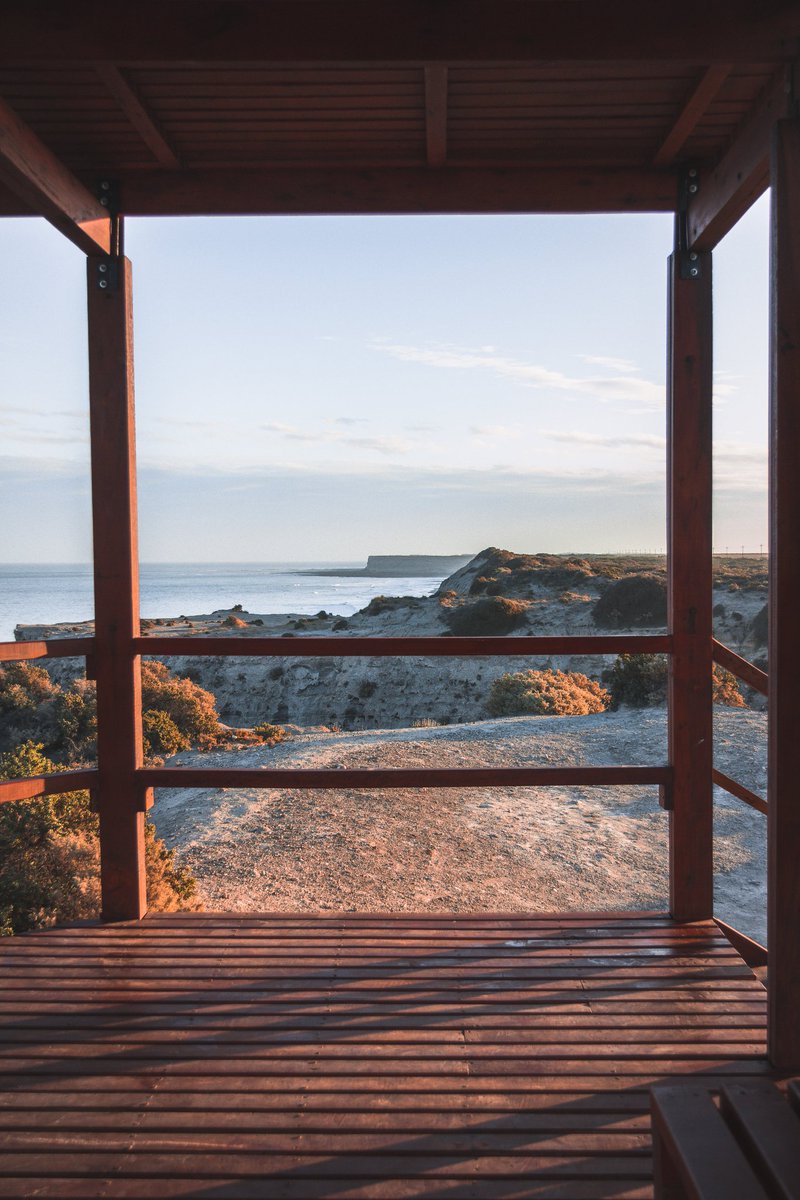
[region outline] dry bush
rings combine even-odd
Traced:
[[[13,802],[0,805],[0,933],[7,935],[77,920],[94,919],[100,916],[100,863],[97,816],[91,811],[88,791],[80,791]],[[157,837],[153,825],[145,823],[145,856],[149,907],[160,912],[196,907],[193,901],[196,883],[190,872],[176,865],[174,853]],[[0,757],[0,780],[55,773],[61,768],[44,755],[42,744],[28,742]]]
[[[389,596],[379,595],[372,598],[364,608],[359,611],[359,615],[373,616],[404,608],[420,608],[420,598],[410,596]]]
[[[142,716],[142,737],[144,758],[150,762],[159,760],[190,748],[189,739],[182,733],[169,715],[162,710],[146,710]]]
[[[732,673],[714,663],[712,679],[712,703],[732,707],[748,707],[741,690],[737,679]]]
[[[527,602],[496,596],[483,598],[448,611],[445,618],[452,633],[457,636],[503,636],[524,622],[528,608]]]
[[[142,664],[142,711],[158,711],[166,714],[185,738],[192,744],[202,749],[210,748],[227,739],[227,731],[220,723],[214,695],[188,678],[173,676],[164,663],[145,660]]]
[[[605,628],[662,627],[666,625],[667,615],[667,597],[665,581],[654,575],[626,575],[605,588],[592,613],[595,624]]]
[[[224,626],[234,628],[246,628],[248,623],[244,620],[231,614],[226,617],[221,623]]]
[[[611,697],[600,684],[581,673],[533,669],[521,672],[505,674],[493,682],[487,702],[487,709],[492,716],[537,715],[558,715],[563,716],[584,715],[606,711]]]
[[[603,682],[608,686],[611,696],[611,708],[615,710],[623,704],[638,708],[654,706],[666,703],[668,680],[668,664],[665,655],[641,655],[621,654],[617,658],[612,667],[603,674]]]

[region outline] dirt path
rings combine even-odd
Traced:
[[[667,894],[667,817],[658,807],[655,787],[618,788],[508,788],[432,791],[303,791],[179,789],[160,790],[153,815],[160,835],[177,848],[200,882],[204,907],[217,910],[504,911],[612,908],[664,908]],[[245,766],[362,767],[564,765],[664,762],[667,719],[663,708],[575,718],[519,718],[437,728],[347,733],[309,731],[274,749],[179,755],[172,763]],[[764,941],[764,818],[717,790],[715,806],[718,914]],[[716,738],[718,765],[756,791],[763,791],[765,715],[744,710],[718,710]]]

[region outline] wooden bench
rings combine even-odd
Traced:
[[[706,1087],[692,1085],[655,1087],[651,1092],[656,1200],[800,1200],[800,1079],[789,1083],[788,1099],[770,1082],[734,1083],[721,1087],[719,1107]]]

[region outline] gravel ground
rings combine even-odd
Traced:
[[[196,874],[205,909],[235,911],[543,911],[666,907],[668,818],[658,805],[655,787],[608,788],[504,788],[427,791],[279,791],[267,789],[160,789],[152,815],[159,833]],[[647,764],[663,762],[666,756],[666,713],[652,708],[574,718],[515,718],[433,728],[341,733],[307,730],[275,748],[178,755],[170,764],[218,766],[379,767]],[[765,817],[715,789],[716,915],[765,942]],[[766,714],[747,710],[719,709],[716,714],[715,751],[718,768],[763,795],[765,788]]]

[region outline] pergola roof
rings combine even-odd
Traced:
[[[800,28],[800,5],[762,0],[660,4],[594,0],[144,0],[7,2],[0,4],[0,96],[36,138],[92,191],[102,177],[119,182],[121,211],[132,214],[253,212],[578,211],[671,210],[676,202],[675,167],[691,163],[707,176],[724,165],[726,153],[753,121],[770,124],[786,105],[785,69],[796,53]],[[28,212],[17,188],[0,186],[0,214]],[[764,146],[755,189],[766,183]]]

